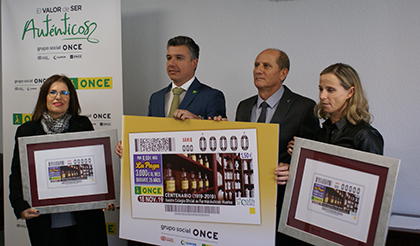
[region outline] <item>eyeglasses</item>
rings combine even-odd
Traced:
[[[48,92],[49,97],[52,98],[54,98],[58,95],[56,94],[60,94],[62,98],[63,97],[68,97],[70,96],[70,92],[65,90],[64,90],[60,92],[53,90],[52,90]]]

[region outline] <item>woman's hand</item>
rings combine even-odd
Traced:
[[[293,138],[293,140],[290,141],[287,146],[287,153],[289,153],[289,155],[292,155],[294,146],[294,140],[296,138]]]
[[[29,208],[25,210],[20,213],[20,217],[24,219],[31,219],[39,216],[39,211],[35,210],[37,209],[31,208]]]
[[[120,140],[115,147],[115,148],[114,152],[121,158],[123,154],[123,148],[122,143]]]
[[[275,178],[276,182],[277,180],[277,184],[281,185],[285,185],[287,182],[289,174],[289,167],[290,165],[286,163],[279,163],[278,167],[276,168],[274,174],[276,175]]]
[[[115,211],[113,210],[118,209],[121,207],[119,206],[115,206],[115,204],[113,203],[109,203],[106,209],[106,210],[111,211]],[[105,209],[103,209],[103,212],[105,212]]]

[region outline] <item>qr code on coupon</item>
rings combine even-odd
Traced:
[[[172,138],[168,137],[166,138],[141,138],[135,139],[135,151],[138,152],[170,152],[175,151],[175,138]]]

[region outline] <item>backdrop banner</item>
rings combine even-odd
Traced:
[[[5,218],[5,245],[30,245],[25,220],[16,220],[8,199],[9,191],[8,186],[11,162],[16,128],[20,125],[31,120],[31,114],[35,105],[39,91],[44,81],[53,74],[64,74],[71,79],[76,88],[82,109],[82,115],[88,116],[96,130],[121,129],[122,105],[121,7],[120,0],[105,0],[100,2],[89,0],[82,0],[73,5],[63,0],[30,1],[18,0],[3,0],[1,4],[2,56],[3,127],[4,178]],[[118,239],[118,212],[106,212],[108,237],[110,245],[121,245],[125,241]]]

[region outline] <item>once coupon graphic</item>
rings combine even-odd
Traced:
[[[64,185],[83,185],[94,184],[96,183],[94,173],[94,156],[83,156],[81,157],[66,158],[52,159],[46,160],[46,164],[48,173],[48,188],[56,188],[61,187]]]
[[[129,133],[130,149],[132,199],[132,217],[137,218],[144,218],[205,221],[237,223],[260,224],[260,210],[256,137],[256,129],[238,130],[200,131],[153,133]]]
[[[354,224],[358,224],[358,208],[360,207],[361,199],[363,196],[364,187],[361,185],[328,177],[315,173],[314,176],[313,187],[311,197],[308,204],[308,209],[331,216],[333,216],[338,219]]]
[[[107,179],[106,174],[105,150],[103,145],[94,145],[78,147],[62,148],[40,150],[34,151],[36,173],[38,184],[38,199],[48,199],[62,197],[88,195],[95,194],[108,193]]]
[[[377,175],[366,173],[359,171],[308,158],[305,162],[305,168],[303,173],[299,196],[295,217],[298,220],[318,226],[324,229],[332,231],[363,242],[367,241],[368,231],[371,221],[371,216],[379,178]]]

